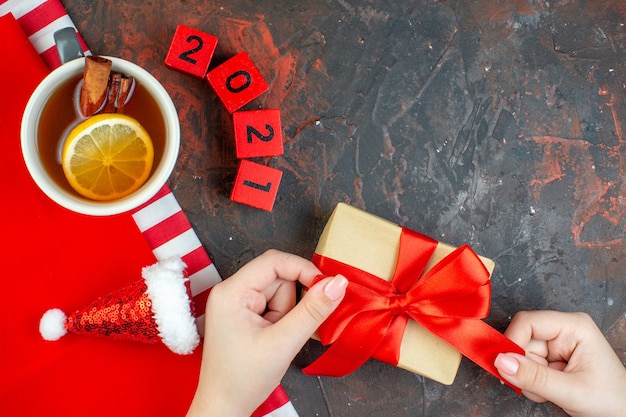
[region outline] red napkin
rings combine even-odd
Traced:
[[[0,0],[0,17],[10,12],[19,22],[19,26],[25,34],[40,56],[51,70],[61,64],[60,58],[57,52],[53,36],[55,31],[68,27],[76,28],[59,0]],[[81,36],[77,34],[79,42],[83,50],[86,54],[90,54],[89,50]]]
[[[35,186],[24,165],[19,144],[19,128],[24,107],[33,89],[48,71],[12,16],[0,17],[0,39],[12,41],[0,43],[0,56],[11,61],[11,65],[0,65],[0,91],[4,92],[0,101],[0,129],[3,133],[0,143],[0,177],[4,179],[3,210],[0,220],[2,235],[1,261],[3,269],[0,297],[0,375],[0,415],[13,416],[49,415],[53,416],[86,415],[183,415],[194,391],[200,359],[199,353],[186,357],[179,357],[159,346],[149,346],[84,337],[67,337],[57,342],[44,342],[38,332],[38,321],[47,308],[57,307],[70,312],[95,298],[139,278],[142,267],[155,262],[150,248],[130,216],[125,215],[103,218],[78,215],[56,205]]]
[[[59,0],[43,2],[28,14],[24,1],[0,0],[0,15],[11,6],[23,14],[18,24],[10,14],[0,18],[0,56],[2,60],[0,67],[0,169],[5,182],[0,229],[3,235],[0,260],[8,269],[3,276],[0,294],[0,388],[0,416],[29,416],[41,414],[53,416],[89,415],[93,416],[128,415],[184,415],[195,389],[200,362],[200,351],[185,357],[174,355],[164,347],[82,337],[67,337],[57,342],[43,342],[37,330],[40,316],[52,306],[71,311],[100,296],[138,279],[142,267],[167,256],[180,255],[186,261],[196,302],[202,307],[211,286],[221,279],[167,185],[152,201],[134,213],[105,218],[85,216],[70,212],[56,205],[39,190],[31,179],[22,160],[19,144],[19,128],[23,111],[29,96],[48,71],[32,44],[36,47],[51,68],[59,64],[42,38],[51,36],[50,27],[69,21],[66,14],[47,24],[45,8],[59,14]],[[282,388],[278,387],[269,399],[255,412],[255,416],[290,417],[298,416]],[[30,33],[30,42],[23,32],[24,26]]]

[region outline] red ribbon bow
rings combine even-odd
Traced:
[[[481,320],[489,314],[491,288],[490,275],[477,255],[466,245],[459,247],[424,274],[425,269],[438,244],[435,240],[403,227],[401,235],[397,262],[391,283],[347,264],[315,254],[313,261],[325,275],[342,274],[350,280],[341,306],[317,329],[321,342],[331,346],[322,356],[303,370],[310,375],[343,376],[355,370],[371,357],[398,365],[400,345],[409,317],[411,318],[458,350],[462,354],[500,379],[497,369],[493,364],[498,353],[515,352],[524,355],[524,350]],[[519,389],[507,383],[520,394]],[[325,277],[320,275],[316,281]]]

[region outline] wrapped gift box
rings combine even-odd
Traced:
[[[397,263],[402,227],[341,202],[333,212],[319,240],[314,258],[329,258],[357,268],[387,281],[391,281]],[[397,366],[447,385],[452,384],[458,370],[462,355],[452,346],[420,325],[416,321],[409,319],[402,337]],[[435,242],[436,246],[424,270],[424,274],[458,248],[443,243]],[[488,258],[479,257],[490,276],[496,264]],[[375,353],[374,358],[380,359]]]

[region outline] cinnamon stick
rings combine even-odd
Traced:
[[[119,87],[119,91],[117,97],[117,106],[116,113],[125,113],[125,107],[129,96],[132,92],[134,82],[135,82],[134,78],[130,77],[122,77]]]
[[[122,78],[122,74],[120,73],[114,72],[110,74],[108,82],[108,87],[107,100],[103,112],[106,113],[112,113],[116,112],[116,102],[118,98],[119,90]]]
[[[96,56],[89,56],[85,58],[85,64],[83,76],[83,83],[80,96],[80,107],[81,111],[85,117],[91,116],[97,112],[103,104],[107,96],[107,89],[109,82],[109,77],[111,72],[112,62],[108,59]]]

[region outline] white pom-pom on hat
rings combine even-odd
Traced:
[[[40,321],[39,330],[44,339],[50,341],[55,341],[67,334],[65,324],[67,317],[63,311],[55,308],[47,311],[42,317]]]

